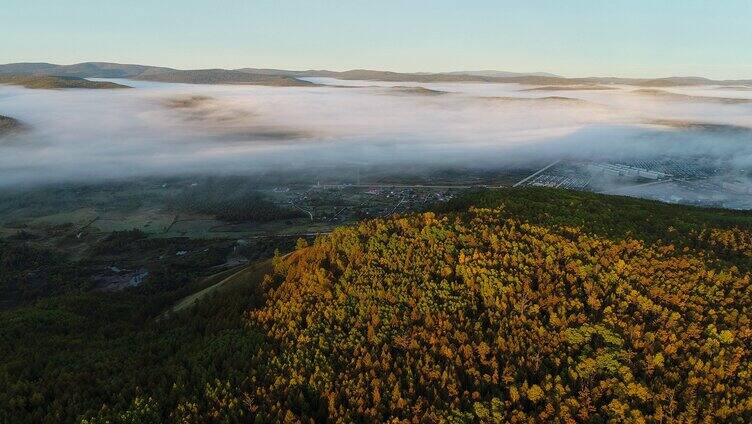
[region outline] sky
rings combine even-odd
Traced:
[[[134,1],[98,0],[3,0],[0,9],[0,63],[27,62],[77,63],[89,60],[167,66],[185,69],[258,67],[343,70],[361,68],[410,72],[427,72],[492,69],[522,72],[550,72],[565,76],[619,76],[623,77],[702,76],[714,78],[752,78],[752,0],[705,1],[701,0],[566,0],[462,0],[328,0],[225,0],[209,1],[187,0]]]

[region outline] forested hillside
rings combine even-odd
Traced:
[[[72,88],[95,89],[114,89],[131,88],[125,85],[104,81],[91,81],[83,78],[68,76],[27,75],[0,75],[0,84],[4,84],[17,85],[32,89],[57,89]]]
[[[136,292],[120,296],[121,308],[100,298],[96,312],[81,317],[83,295],[57,297],[3,313],[2,344],[7,345],[0,377],[14,388],[0,399],[0,408],[19,422],[212,422],[731,422],[752,421],[752,233],[751,213],[675,206],[634,199],[555,190],[513,189],[480,192],[464,196],[433,212],[371,220],[338,229],[307,247],[302,240],[294,254],[276,257],[271,275],[238,291],[218,295],[174,317],[157,321],[154,307],[139,318],[128,312],[140,300]],[[54,341],[55,349],[80,352],[48,361],[34,353]],[[22,335],[42,328],[44,339],[26,340]]]
[[[571,226],[541,225],[511,213],[501,204],[446,216],[429,213],[402,218],[375,220],[339,230],[300,254],[292,263],[280,265],[268,283],[274,287],[264,308],[248,313],[249,325],[261,327],[275,344],[260,351],[254,377],[257,387],[250,395],[250,404],[276,420],[283,417],[347,422],[399,420],[524,422],[563,421],[689,421],[710,416],[724,421],[747,422],[752,418],[752,309],[752,288],[747,266],[738,269],[712,252],[719,246],[723,256],[739,256],[740,263],[748,264],[750,232],[737,228],[676,235],[678,245],[666,239],[652,244],[631,235],[612,239]],[[640,224],[613,222],[614,230]],[[694,239],[708,250],[689,247]],[[667,228],[666,235],[680,230]]]

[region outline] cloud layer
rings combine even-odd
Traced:
[[[565,156],[574,158],[670,155],[708,155],[737,168],[752,166],[752,112],[752,93],[738,87],[696,87],[646,91],[624,86],[609,90],[528,90],[535,87],[512,84],[419,84],[315,79],[322,87],[209,86],[125,81],[133,90],[33,90],[0,85],[0,114],[16,118],[32,128],[28,133],[0,139],[0,185],[92,178],[208,172],[227,173],[250,172],[268,167],[363,163],[449,163],[496,167],[517,166]]]

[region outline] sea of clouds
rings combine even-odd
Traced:
[[[705,86],[652,89],[615,85],[606,90],[529,90],[535,87],[512,84],[459,83],[447,84],[388,83],[368,81],[345,81],[321,78],[310,80],[321,85],[309,87],[269,87],[245,85],[194,85],[112,80],[134,88],[119,90],[36,90],[0,85],[0,114],[18,119],[30,129],[24,133],[0,138],[0,186],[37,182],[190,173],[233,173],[252,172],[271,167],[278,170],[313,164],[446,164],[503,168],[566,158],[574,159],[701,155],[716,159],[725,166],[743,169],[752,165],[752,104],[752,92],[742,87]],[[711,131],[695,124],[715,124]]]

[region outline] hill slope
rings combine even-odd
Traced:
[[[0,138],[4,137],[4,136],[23,131],[27,127],[20,122],[16,119],[0,115]]]
[[[71,65],[59,65],[47,63],[16,63],[0,65],[0,74],[13,75],[39,75],[70,76],[82,78],[131,78],[137,76],[174,70],[170,68],[150,66],[99,62],[87,62]]]
[[[322,70],[296,71],[266,69],[245,68],[237,70],[250,73],[270,75],[282,75],[298,77],[326,77],[347,80],[364,80],[398,82],[441,83],[470,82],[499,83],[512,83],[529,85],[570,86],[581,86],[590,87],[594,85],[610,85],[619,84],[643,87],[669,87],[711,85],[715,84],[745,86],[752,85],[752,80],[714,80],[697,77],[638,78],[600,77],[590,77],[570,78],[538,73],[529,74],[479,73],[450,72],[446,73],[411,73],[358,69],[339,72]]]
[[[216,69],[194,70],[179,70],[165,67],[99,62],[86,62],[72,65],[58,65],[47,63],[15,63],[0,65],[0,74],[56,75],[63,76],[114,78],[135,78],[162,81],[209,83],[252,83],[269,85],[302,84],[285,78],[328,77],[349,80],[365,80],[403,82],[469,82],[514,83],[534,85],[569,86],[581,85],[585,86],[619,84],[649,87],[694,86],[713,84],[732,86],[752,86],[752,79],[738,80],[714,80],[698,77],[636,78],[601,77],[567,78],[545,73],[516,73],[496,71],[484,71],[429,73],[409,73],[358,69],[345,71],[311,70],[302,71],[256,68],[244,68],[232,70]],[[260,81],[271,76],[286,77],[278,80],[268,79],[266,83]],[[256,82],[243,80],[245,78],[256,78]],[[244,77],[238,73],[254,75],[254,77]]]
[[[58,65],[46,63],[19,63],[0,65],[0,78],[21,78],[18,76],[27,76],[38,78],[46,76],[54,77],[89,78],[120,78],[167,82],[206,84],[223,84],[236,83],[279,86],[309,86],[314,84],[296,79],[291,76],[258,74],[223,69],[181,70],[163,67],[99,62],[88,62],[72,65]]]
[[[289,255],[274,258],[274,270],[260,282],[260,272],[267,264],[215,275],[198,284],[178,285],[192,274],[171,268],[136,290],[117,294],[72,292],[1,313],[0,376],[0,422],[65,422],[86,418],[86,422],[310,422],[382,422],[394,419],[422,422],[553,422],[697,421],[748,422],[752,419],[752,290],[749,273],[752,266],[752,212],[692,208],[637,199],[549,189],[527,188],[474,192],[430,213],[372,220],[342,228]],[[43,255],[29,263],[0,251],[0,263],[12,264],[19,274],[0,274],[14,280],[52,257]],[[48,272],[57,281],[69,281],[77,266],[66,262]],[[189,304],[201,297],[196,306],[173,312],[168,319],[154,319],[181,299]],[[178,292],[158,292],[160,285],[179,287]]]
[[[209,70],[176,70],[138,76],[136,79],[165,82],[200,84],[248,84],[272,86],[312,86],[316,84],[309,82],[300,80],[290,76],[278,75],[262,75],[236,71],[217,69]]]
[[[91,81],[83,78],[67,76],[29,75],[0,75],[0,84],[4,84],[17,85],[33,89],[54,89],[73,88],[96,89],[114,89],[131,88],[127,86],[111,82],[101,81]]]
[[[524,422],[633,420],[688,421],[707,416],[740,423],[752,418],[752,292],[748,267],[735,267],[720,256],[738,257],[742,265],[752,256],[752,233],[741,229],[693,229],[675,236],[675,242],[648,243],[632,235],[611,238],[576,227],[527,222],[522,215],[510,214],[501,200],[497,206],[444,215],[429,213],[400,218],[374,220],[333,232],[288,264],[278,264],[266,307],[248,313],[249,324],[264,330],[274,348],[262,349],[254,361],[268,365],[253,374],[259,386],[249,394],[252,404],[273,420],[291,418],[354,422],[383,422],[394,420]],[[665,234],[680,231],[665,227]]]

